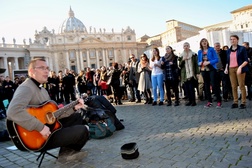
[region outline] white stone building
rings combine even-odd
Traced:
[[[200,44],[199,43],[202,38],[206,38],[213,47],[215,42],[219,42],[222,46],[226,45],[230,46],[230,42],[229,39],[231,34],[235,34],[239,36],[240,40],[239,41],[240,46],[245,41],[250,43],[250,46],[252,46],[252,5],[248,5],[230,12],[232,16],[232,20],[223,22],[208,26],[203,28],[197,29],[197,27],[174,20],[167,21],[167,25],[170,25],[171,27],[167,26],[167,30],[163,33],[146,39],[148,46],[145,52],[150,58],[152,54],[151,50],[154,47],[158,47],[160,51],[160,55],[163,56],[165,53],[165,47],[168,45],[172,46],[178,56],[183,50],[183,42],[189,42],[192,50],[196,53],[199,49]],[[172,37],[165,38],[170,34],[169,30],[173,29]],[[183,38],[177,38],[176,35],[179,32]],[[184,29],[193,31],[190,33],[187,31],[180,31]]]

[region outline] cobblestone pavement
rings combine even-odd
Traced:
[[[81,162],[70,162],[60,163],[54,158],[47,155],[42,163],[42,167],[93,168],[166,168],[172,167],[184,168],[213,167],[222,168],[235,167],[239,168],[244,167],[252,167],[252,101],[247,103],[247,109],[231,109],[231,101],[223,103],[223,108],[217,109],[214,107],[207,109],[203,107],[204,102],[198,102],[197,106],[193,107],[186,107],[182,101],[180,106],[176,107],[159,106],[154,106],[124,102],[124,105],[116,106],[118,118],[124,120],[125,129],[114,133],[111,137],[99,140],[90,140],[82,150],[88,152],[88,156],[84,158]],[[38,153],[32,152],[23,152],[7,148],[14,145],[10,142],[0,142],[0,167],[37,167],[38,163],[36,160]],[[138,144],[140,156],[136,159],[132,160],[123,160],[120,154],[120,148],[124,143],[135,142]],[[57,155],[59,149],[52,149],[51,153]]]

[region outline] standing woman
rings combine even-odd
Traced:
[[[247,63],[248,65],[248,58],[247,53],[245,47],[238,45],[239,37],[236,35],[231,35],[230,38],[231,46],[229,50],[228,48],[227,55],[227,64],[225,69],[225,73],[227,74],[229,73],[232,88],[233,100],[234,98],[231,108],[238,108],[238,92],[237,90],[238,84],[241,91],[241,100],[240,109],[245,109],[246,107],[246,96],[245,81],[245,77],[246,73],[248,70]]]
[[[139,79],[138,89],[139,91],[144,93],[146,99],[145,104],[151,104],[152,102],[152,97],[150,89],[152,88],[151,82],[151,78],[150,76],[151,70],[149,68],[149,59],[148,59],[146,54],[142,54],[138,69],[138,73],[140,74]]]
[[[159,90],[160,96],[160,100],[159,105],[163,105],[164,97],[163,79],[163,70],[161,68],[161,58],[159,53],[159,49],[158,48],[154,48],[153,50],[153,54],[152,58],[150,62],[150,66],[152,70],[151,76],[152,84],[152,89],[154,101],[153,100],[152,106],[157,105],[157,97],[158,99],[157,91],[157,87]]]
[[[170,88],[172,88],[172,89],[175,94],[175,106],[178,106],[179,104],[179,93],[178,89],[179,83],[179,76],[178,61],[178,57],[175,55],[171,46],[167,46],[166,49],[166,53],[164,57],[162,57],[162,61],[161,64],[164,70],[165,74],[165,83],[167,96],[168,102],[167,106],[171,106],[172,103],[171,98],[171,92]]]
[[[217,86],[217,82],[215,79],[216,74],[217,70],[216,63],[218,63],[218,56],[214,48],[209,46],[209,43],[207,39],[203,38],[200,42],[200,49],[198,52],[198,66],[200,66],[200,70],[204,81],[205,93],[206,97],[207,95],[208,103],[203,107],[208,108],[212,106],[212,98],[210,88],[212,85],[212,89],[217,99],[217,104],[216,108],[221,108],[222,104],[221,101],[220,90]]]
[[[197,76],[199,73],[198,62],[198,58],[196,53],[192,52],[192,51],[190,48],[190,44],[187,42],[186,41],[183,45],[184,50],[180,56],[179,61],[179,65],[181,69],[181,84],[184,84],[185,91],[187,94],[189,101],[190,102],[187,102],[186,106],[194,106],[196,105],[195,96],[195,88],[194,90],[196,79],[197,81]]]
[[[118,63],[113,63],[113,68],[108,74],[108,76],[111,76],[111,82],[110,84],[112,88],[114,96],[115,102],[116,106],[117,104],[120,105],[122,104],[121,99],[120,84],[120,80],[121,70],[119,68]]]
[[[85,78],[85,74],[84,70],[81,70],[79,73],[79,74],[77,78],[77,87],[80,95],[82,95],[82,94],[87,92],[87,88],[86,84],[85,80],[86,82]]]
[[[107,82],[108,77],[107,74],[107,70],[105,66],[103,66],[101,67],[100,78],[100,83],[101,91],[101,95],[105,95],[108,96],[107,91],[108,87]]]
[[[50,98],[56,102],[60,101],[59,100],[59,82],[60,82],[58,77],[57,76],[55,71],[50,71],[48,79],[49,92]]]

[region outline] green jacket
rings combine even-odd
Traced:
[[[179,57],[179,66],[181,70],[181,84],[182,84],[187,80],[186,75],[185,60],[184,62],[183,57]],[[194,74],[194,77],[197,81],[197,75],[200,73],[198,65],[198,57],[196,53],[194,53],[194,55],[192,57],[192,61],[193,65],[192,66]]]

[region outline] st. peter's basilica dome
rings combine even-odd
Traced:
[[[69,18],[65,20],[61,26],[59,31],[60,33],[73,32],[85,32],[86,30],[86,28],[82,22],[78,19],[74,17],[74,13],[71,8],[70,6],[69,17]]]

